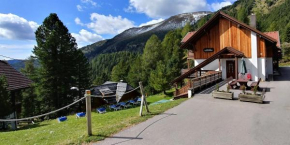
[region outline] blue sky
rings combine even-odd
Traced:
[[[36,44],[34,32],[37,28],[50,13],[57,13],[62,22],[67,26],[70,32],[76,39],[79,47],[80,47],[105,39],[111,38],[125,30],[132,27],[139,27],[143,25],[159,22],[173,15],[189,12],[202,11],[215,11],[224,6],[232,4],[235,0],[1,0],[0,11],[0,55],[2,55],[18,59],[24,59],[32,55],[32,49]],[[0,56],[1,60],[6,59]]]

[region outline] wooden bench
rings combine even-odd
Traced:
[[[250,88],[251,86],[251,90],[252,92],[257,85],[257,87],[258,91],[259,89],[259,84],[261,80],[261,78],[259,78],[258,82],[255,82],[251,83]]]
[[[237,80],[233,80],[233,77],[231,77],[227,79],[227,81],[231,89],[234,89],[238,87],[237,83],[238,84]],[[231,81],[231,82],[230,81]],[[230,83],[229,82],[230,82]]]

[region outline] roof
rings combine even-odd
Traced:
[[[279,48],[281,47],[280,40],[279,31],[274,31],[270,32],[264,32],[265,34],[275,39],[277,42],[276,46]]]
[[[189,76],[193,73],[207,65],[216,59],[219,58],[220,55],[229,53],[233,54],[238,57],[244,57],[244,53],[235,49],[231,47],[226,47],[216,53],[210,57],[193,68],[183,74],[172,81],[171,84],[175,83],[176,82],[180,81],[185,78]]]
[[[118,82],[108,81],[107,81],[103,84],[109,84],[116,83]]]
[[[276,39],[273,38],[258,30],[254,28],[253,28],[246,24],[242,22],[241,22],[234,18],[228,15],[221,11],[218,11],[210,20],[199,29],[185,42],[181,45],[181,48],[186,48],[190,43],[188,42],[199,39],[201,35],[205,34],[204,33],[204,30],[215,24],[214,22],[219,20],[220,17],[222,17],[240,25],[240,26],[245,28],[256,33],[265,39],[273,43],[277,43]]]
[[[119,82],[117,85],[116,95],[117,99],[117,103],[125,93],[127,89],[127,83]]]
[[[191,36],[193,36],[196,31],[191,31],[193,32],[188,32],[182,40],[181,43],[183,43],[187,41]]]
[[[128,84],[124,82],[115,82],[107,81],[107,82],[103,84],[98,86],[94,86],[90,89],[92,95],[103,96],[102,100],[103,99],[107,101],[106,102],[110,104],[125,100],[128,100],[135,97],[140,96],[139,92],[136,90],[134,90],[134,88]],[[109,93],[104,93],[107,92]],[[132,93],[127,93],[130,92]],[[128,94],[125,94],[126,93]]]
[[[6,78],[7,79],[8,87],[7,89],[10,91],[22,89],[30,87],[32,81],[22,74],[16,70],[6,62],[0,60],[0,75],[4,75]]]

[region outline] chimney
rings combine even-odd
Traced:
[[[256,15],[252,13],[250,16],[250,25],[251,27],[256,29]]]

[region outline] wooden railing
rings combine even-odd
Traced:
[[[212,84],[217,82],[221,80],[222,78],[222,73],[219,71],[215,72],[213,72],[207,75],[206,75],[192,79],[191,80],[187,82],[187,84],[179,89],[176,89],[175,93],[174,91],[174,95],[175,97],[179,97],[186,96],[188,94],[188,90],[191,89],[194,91],[197,90],[201,90],[203,88],[207,87],[208,85],[212,85]]]
[[[186,85],[179,89],[176,89],[175,93],[174,91],[174,96],[178,96],[184,94],[186,95],[188,91],[188,89],[190,89],[192,85],[191,81],[188,81]]]

